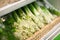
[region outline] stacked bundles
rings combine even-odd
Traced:
[[[10,15],[8,14],[4,22],[3,23],[5,26],[4,30],[2,29],[5,34],[3,34],[7,36],[6,37],[4,36],[5,39],[3,40],[25,40],[30,37],[36,32],[39,30],[40,30],[46,25],[52,22],[57,16],[58,15],[52,14],[51,15],[52,11],[51,10],[51,14],[48,10],[49,9],[44,8],[46,7],[41,6],[41,7],[35,2],[31,4],[30,4],[19,9],[12,12],[11,13]],[[2,40],[2,39],[1,38],[1,40]]]

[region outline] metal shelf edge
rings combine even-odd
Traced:
[[[51,36],[56,34],[57,33],[59,32],[56,32],[60,30],[60,23],[56,24],[58,25],[55,25],[53,29],[49,31],[46,35],[43,35],[45,36],[40,39],[42,40],[48,40]]]
[[[10,4],[1,8],[0,9],[0,17],[13,11],[26,5],[35,1],[37,0],[21,0],[23,1],[19,1],[12,4]]]

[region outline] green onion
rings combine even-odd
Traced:
[[[46,23],[49,23],[53,20],[51,19],[55,19],[54,18],[50,13],[45,7],[40,7],[36,2],[34,3],[33,4],[40,14],[43,15],[43,16],[46,21]]]
[[[53,14],[57,16],[60,16],[60,12],[54,9],[49,8],[48,10]]]
[[[32,12],[32,13],[36,14],[35,15],[38,19],[35,21],[36,23],[40,28],[44,26],[44,24],[41,20],[43,17],[39,15],[40,13],[36,10],[32,4],[31,4],[29,5],[28,5],[30,9]],[[36,22],[37,21],[39,22]]]
[[[28,6],[26,6],[24,7],[24,10],[26,12],[26,15],[28,15],[31,18],[31,22],[33,23],[31,25],[35,25],[32,27],[35,28],[35,30],[39,30],[38,25],[36,25],[36,23],[33,20],[35,20],[36,21],[37,18],[35,17],[35,15],[33,15],[33,14],[28,7]],[[32,20],[32,19],[34,19]]]

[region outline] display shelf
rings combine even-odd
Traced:
[[[42,40],[52,40],[55,36],[56,34],[60,33],[60,23],[56,25],[55,24],[54,28],[45,35],[43,35],[45,36],[40,39]]]
[[[24,6],[33,2],[37,0],[20,0],[20,1],[10,4],[1,8],[0,9],[0,17],[13,11]]]

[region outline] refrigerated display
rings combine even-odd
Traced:
[[[55,31],[54,26],[56,28],[56,25],[60,23],[60,17],[59,17],[60,16],[60,12],[54,9],[51,8],[47,8],[45,5],[41,3],[41,1],[38,1],[38,0],[36,1],[36,0],[23,0],[23,1],[18,1],[14,3],[5,6],[4,7],[0,8],[0,38],[1,40],[41,40],[41,37],[44,40],[42,37],[44,37],[44,35],[47,35],[47,33],[50,33],[51,30],[53,31],[53,28]],[[40,4],[41,3],[41,4]],[[41,5],[42,4],[42,5]]]

